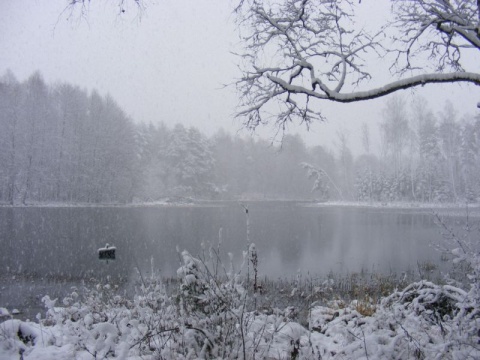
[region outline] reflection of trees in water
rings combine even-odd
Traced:
[[[202,252],[201,243],[217,246],[219,229],[222,228],[222,262],[228,267],[228,252],[233,253],[237,267],[246,246],[245,212],[237,203],[214,207],[69,208],[0,208],[0,264],[2,272],[7,270],[60,278],[81,277],[130,276],[137,265],[145,272],[150,272],[153,257],[155,269],[165,276],[174,276],[179,263],[176,247],[196,255]],[[359,271],[363,268],[387,272],[391,270],[404,270],[409,266],[416,266],[417,260],[433,260],[441,257],[428,245],[442,238],[431,216],[417,212],[360,208],[346,208],[332,207],[318,208],[300,207],[292,203],[249,203],[251,239],[258,247],[260,276],[289,276],[299,268],[304,272],[325,273],[331,270]],[[106,243],[117,246],[117,260],[106,264],[98,261],[97,250]]]
[[[0,255],[0,263],[3,264],[0,270],[1,272],[12,271],[16,271],[18,265],[14,266],[14,264],[19,264],[18,259],[17,261],[18,252],[15,251],[14,244],[16,244],[16,239],[15,222],[13,218],[13,208],[6,208],[0,210],[2,212],[2,216],[0,216],[0,237],[1,241],[0,244],[1,248]]]

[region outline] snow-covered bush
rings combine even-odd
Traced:
[[[126,358],[133,355],[153,354],[157,352],[168,343],[169,334],[178,330],[177,318],[174,305],[172,306],[169,298],[160,283],[156,281],[150,281],[146,286],[142,286],[131,301],[113,291],[110,285],[99,285],[93,290],[84,289],[81,295],[76,291],[64,299],[62,306],[56,306],[57,301],[45,296],[43,300],[48,310],[45,319],[41,322],[45,326],[49,326],[56,345],[61,347],[67,344],[73,347],[69,350],[79,357],[89,354],[94,358]]]
[[[199,358],[226,358],[233,354],[240,354],[243,344],[237,340],[244,337],[243,316],[246,310],[247,294],[239,280],[238,274],[225,271],[222,276],[217,273],[203,261],[193,257],[186,251],[182,251],[183,266],[178,269],[177,274],[181,281],[178,299],[179,313],[184,322],[185,330],[185,336],[190,339],[189,347]]]

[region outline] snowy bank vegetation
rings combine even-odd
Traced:
[[[415,282],[376,301],[367,298],[348,301],[333,299],[324,303],[315,301],[306,308],[306,317],[302,321],[298,315],[299,309],[294,305],[281,308],[256,306],[262,296],[262,288],[253,276],[256,272],[255,252],[252,246],[244,254],[244,263],[241,269],[225,268],[219,261],[218,249],[210,248],[205,259],[194,257],[185,250],[181,254],[183,264],[177,271],[178,281],[176,290],[168,290],[158,277],[142,277],[132,297],[122,294],[110,284],[104,283],[90,289],[74,289],[64,300],[43,298],[47,310],[45,315],[38,314],[36,322],[7,319],[0,324],[0,360],[20,356],[24,359],[255,359],[474,359],[479,357],[480,263],[477,253],[472,251],[464,237],[453,240],[457,247],[451,251],[454,261],[468,265],[469,275],[463,282],[452,279],[441,285],[426,281]]]

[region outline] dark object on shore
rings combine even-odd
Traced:
[[[107,243],[105,247],[103,248],[98,249],[99,259],[100,260],[115,260],[115,255],[116,247],[112,246],[111,246]]]

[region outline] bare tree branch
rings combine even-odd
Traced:
[[[453,73],[436,73],[413,76],[402,80],[394,81],[384,86],[365,91],[342,93],[323,87],[322,89],[324,93],[321,93],[304,88],[300,86],[290,85],[280,78],[269,76],[268,77],[272,82],[277,84],[289,94],[302,94],[319,99],[328,100],[344,103],[363,101],[379,98],[397,91],[433,83],[444,83],[467,82],[480,85],[480,74],[465,72],[457,72]]]
[[[469,52],[478,55],[480,48],[480,0],[392,0],[393,21],[379,26],[376,32],[369,32],[355,25],[355,7],[360,6],[356,0],[287,0],[273,1],[243,0],[236,9],[241,30],[249,32],[243,38],[245,50],[241,56],[244,62],[242,69],[244,76],[236,83],[240,96],[239,116],[247,127],[254,128],[260,124],[274,121],[278,126],[285,127],[286,123],[298,119],[307,124],[315,120],[323,120],[323,116],[312,108],[312,100],[326,100],[345,103],[368,100],[381,97],[400,90],[437,83],[472,83],[480,86],[480,73],[476,70],[467,72],[463,61],[464,55]],[[359,91],[373,76],[368,62],[373,58],[386,58],[395,78],[382,86]]]
[[[66,0],[67,4],[66,8],[65,8],[64,12],[69,12],[70,16],[74,14],[75,10],[79,10],[81,17],[86,17],[88,10],[88,6],[92,0]],[[140,14],[143,12],[146,6],[144,0],[117,0],[118,9],[120,14],[125,13],[129,3],[133,3]]]

